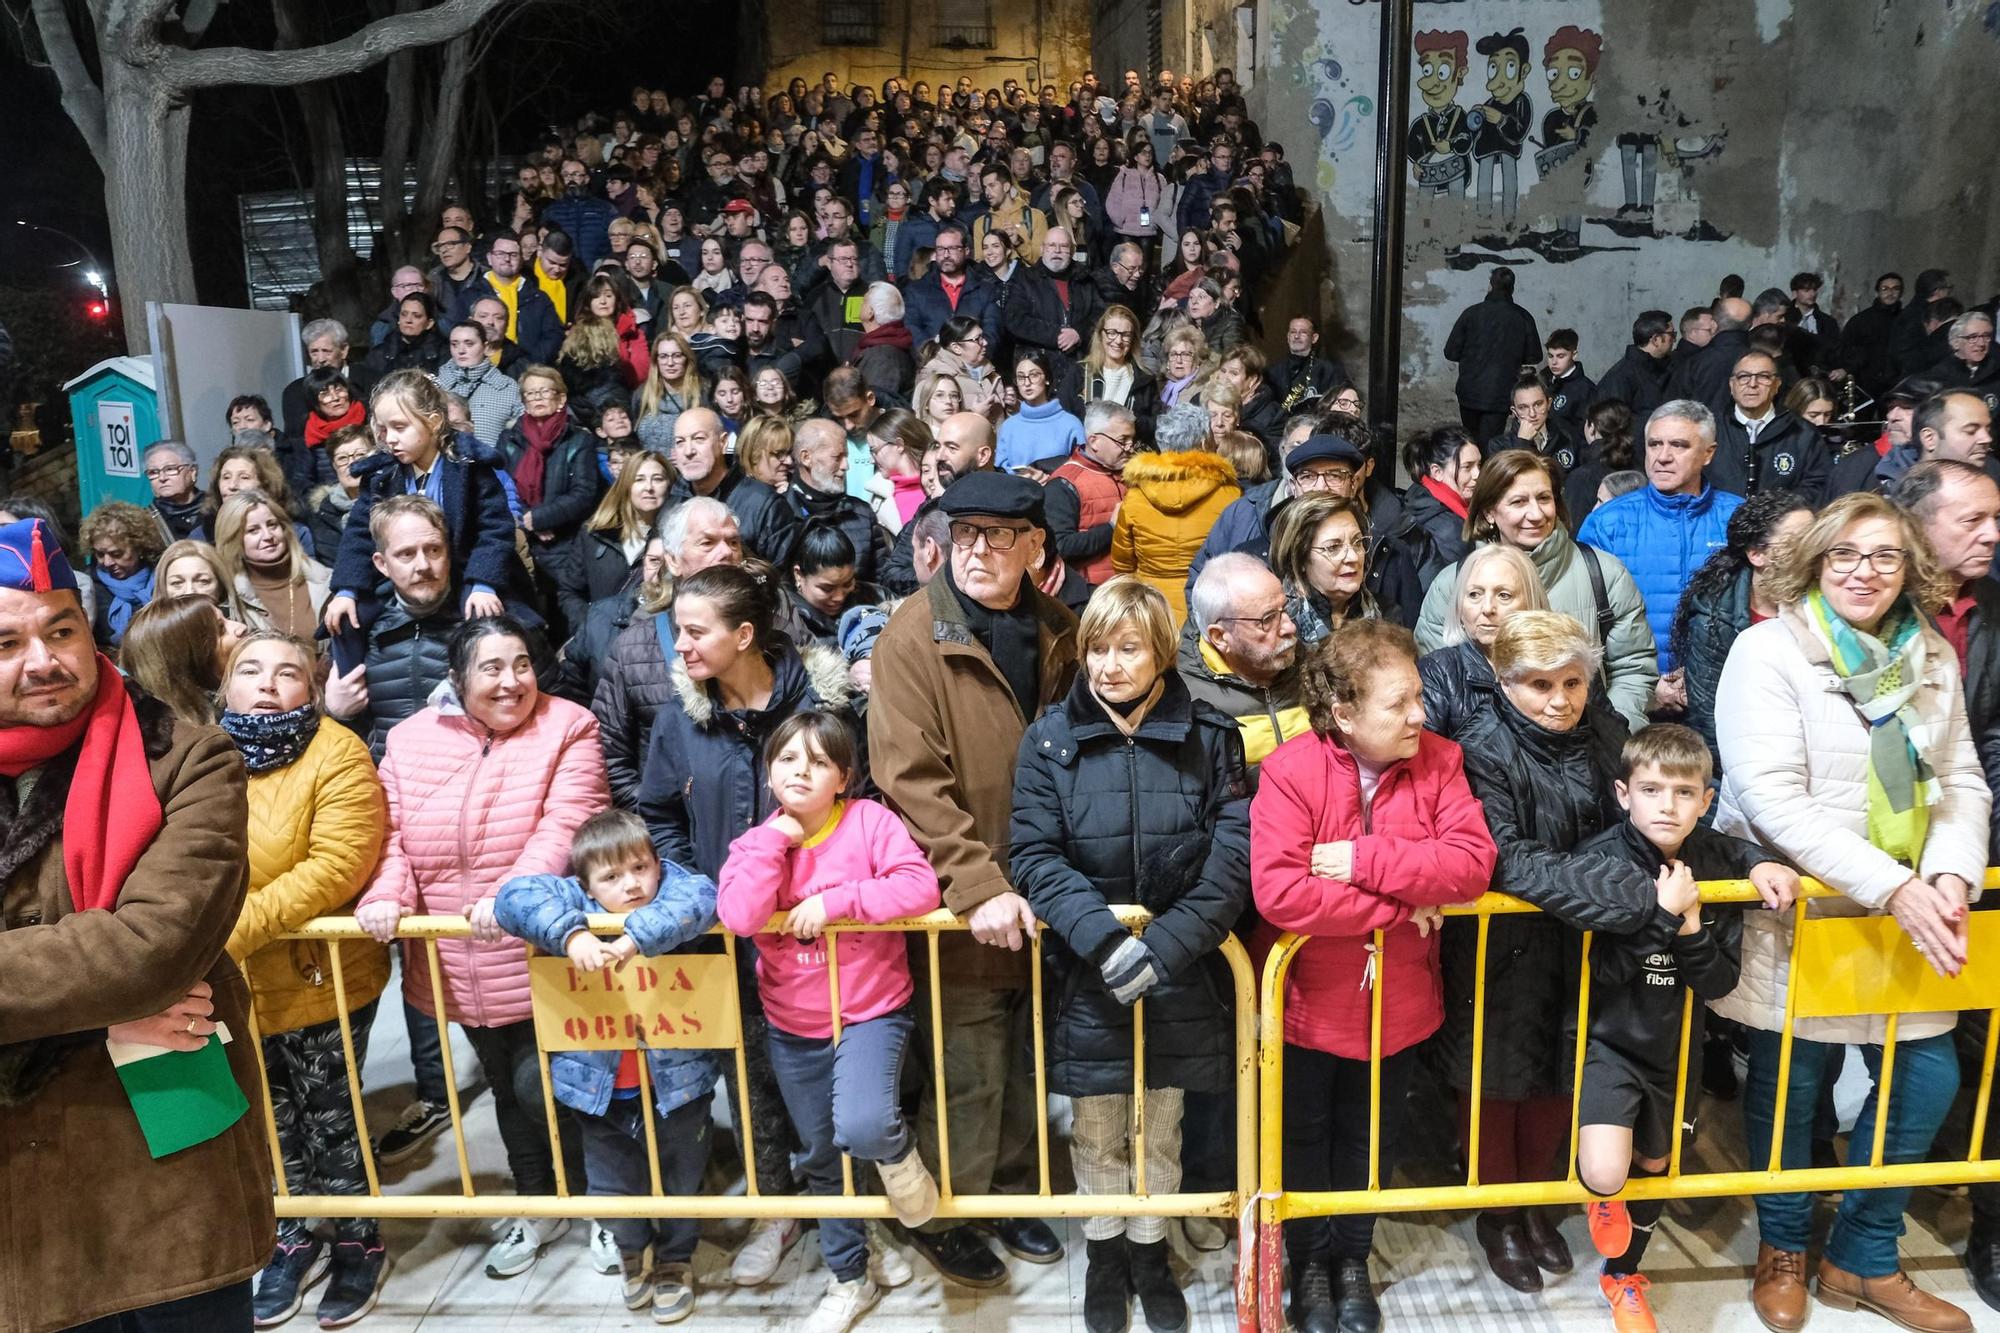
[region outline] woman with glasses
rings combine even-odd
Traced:
[[[1018,410],[1001,423],[997,439],[996,467],[1013,470],[1028,467],[1043,460],[1064,458],[1083,437],[1082,422],[1054,398],[1053,358],[1043,349],[1024,349],[1014,361],[1014,387],[1019,403]]]
[[[1779,547],[1765,581],[1778,613],[1738,635],[1721,674],[1714,710],[1722,774],[1715,829],[1761,842],[1837,893],[1808,905],[1810,918],[1893,917],[1893,932],[1851,942],[1865,972],[1887,971],[1894,953],[1916,958],[1943,977],[1957,976],[1966,965],[1968,895],[1986,870],[1990,797],[1968,727],[1957,655],[1930,619],[1956,592],[1915,519],[1876,494],[1854,494],[1832,502],[1793,540]],[[1749,1162],[1761,1170],[1772,1152],[1780,1078],[1785,1076],[1782,1163],[1787,1170],[1809,1166],[1814,1112],[1822,1084],[1839,1076],[1845,1046],[1861,1045],[1871,1084],[1894,1078],[1880,1165],[1924,1161],[1959,1085],[1950,1011],[1793,1020],[1788,1070],[1781,1074],[1794,924],[1791,904],[1760,888],[1771,911],[1744,916],[1741,985],[1713,1009],[1750,1029],[1748,1072],[1742,1099]],[[1897,1250],[1909,1188],[1846,1189],[1817,1267],[1818,1299],[1841,1310],[1865,1306],[1911,1329],[1971,1329],[1965,1314],[1912,1283]],[[1751,1299],[1762,1321],[1772,1328],[1800,1328],[1806,1317],[1807,1247],[1813,1228],[1813,1194],[1757,1195],[1760,1244]],[[1879,1088],[1871,1085],[1850,1139],[1851,1165],[1872,1162]],[[1882,1064],[1888,1032],[1895,1033],[1893,1076]]]
[[[645,380],[632,399],[632,412],[637,436],[647,448],[670,456],[673,444],[674,423],[681,413],[702,404],[704,387],[691,344],[684,335],[672,329],[662,330],[654,340],[652,362]]]
[[[1570,535],[1555,461],[1526,450],[1505,450],[1486,459],[1469,502],[1464,537],[1475,544],[1504,543],[1525,552],[1534,564],[1552,609],[1578,619],[1602,649],[1601,674],[1610,702],[1634,730],[1645,725],[1658,673],[1656,644],[1646,618],[1646,608],[1629,571],[1613,554],[1578,544]],[[1435,577],[1423,601],[1415,635],[1426,652],[1442,647],[1444,618],[1456,582],[1456,565]]]
[[[1370,559],[1370,541],[1366,511],[1357,501],[1327,493],[1301,494],[1282,504],[1273,522],[1270,564],[1287,591],[1286,607],[1304,648],[1320,643],[1350,620],[1401,619],[1396,606],[1383,604],[1372,584],[1379,581]]]
[[[1071,363],[1064,373],[1059,397],[1066,410],[1080,417],[1089,401],[1107,401],[1132,410],[1137,418],[1142,438],[1150,439],[1155,408],[1160,400],[1157,380],[1137,361],[1140,326],[1136,314],[1126,305],[1116,304],[1107,307],[1100,317],[1083,360]]]
[[[1173,407],[1185,401],[1192,403],[1201,392],[1201,386],[1216,365],[1205,336],[1191,324],[1183,323],[1166,335],[1162,353],[1157,410]]]
[[[981,413],[997,425],[1004,412],[1004,388],[999,370],[990,359],[992,349],[982,321],[970,316],[954,316],[942,326],[938,339],[940,351],[925,367],[926,374],[953,377],[961,389],[961,410]],[[928,401],[920,396],[918,402]]]

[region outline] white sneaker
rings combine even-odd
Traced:
[[[914,1270],[909,1260],[889,1237],[887,1230],[880,1222],[871,1221],[867,1224],[869,1251],[868,1276],[877,1286],[884,1289],[898,1289],[913,1280]]]
[[[498,1279],[516,1276],[532,1268],[546,1246],[566,1235],[571,1221],[566,1218],[537,1220],[522,1218],[512,1218],[505,1221],[499,1238],[488,1250],[485,1271],[489,1277]]]
[[[1182,1219],[1183,1233],[1190,1247],[1199,1252],[1206,1253],[1218,1252],[1226,1248],[1230,1239],[1230,1231],[1217,1219],[1210,1217],[1187,1217]]]
[[[802,1333],[847,1333],[857,1320],[879,1301],[882,1291],[869,1276],[865,1275],[850,1282],[831,1280],[823,1297],[803,1326]]]
[[[586,1224],[589,1235],[590,1264],[597,1271],[606,1275],[621,1272],[621,1256],[616,1242],[610,1231],[594,1220],[589,1220]]]
[[[759,1286],[771,1280],[788,1249],[796,1243],[802,1232],[801,1224],[795,1219],[764,1219],[755,1224],[749,1237],[736,1255],[730,1270],[731,1281],[738,1286]]]
[[[935,1180],[923,1163],[914,1146],[901,1161],[876,1163],[887,1197],[900,1222],[907,1228],[917,1228],[930,1221],[935,1215],[939,1202],[939,1191]]]

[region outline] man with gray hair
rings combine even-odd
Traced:
[[[871,504],[847,493],[848,454],[846,433],[838,423],[824,418],[814,418],[799,424],[794,441],[795,474],[782,499],[797,519],[796,532],[802,533],[807,526],[817,524],[838,528],[849,540],[856,554],[855,575],[862,584],[877,584],[888,555],[887,533],[876,524]],[[773,562],[787,568],[791,553],[760,553]]]
[[[1103,310],[1096,288],[1072,264],[1074,241],[1066,227],[1051,227],[1042,242],[1037,265],[1019,270],[1002,312],[1002,322],[1016,349],[1040,348],[1050,353],[1057,369],[1057,383],[1073,357],[1081,356]]]
[[[1994,318],[1983,310],[1972,310],[1958,317],[1950,326],[1947,340],[1952,353],[1929,372],[1945,389],[1969,391],[1985,400],[1990,415],[2000,416],[2000,359],[1992,355],[1995,330]]]
[[[862,333],[848,362],[857,368],[871,389],[907,401],[914,384],[913,336],[905,321],[905,302],[902,292],[891,283],[880,281],[869,284],[862,296],[860,310]]]
[[[1194,582],[1187,625],[1181,637],[1178,670],[1193,697],[1222,710],[1237,721],[1253,786],[1261,760],[1278,746],[1310,727],[1299,697],[1296,667],[1298,641],[1297,628],[1286,611],[1283,585],[1263,561],[1244,552],[1228,552],[1210,559]]]
[[[1656,708],[1685,709],[1685,680],[1671,649],[1671,626],[1684,589],[1711,552],[1727,544],[1728,520],[1744,500],[1705,481],[1704,470],[1716,453],[1716,418],[1704,404],[1682,398],[1662,404],[1645,423],[1643,468],[1646,485],[1594,508],[1577,533],[1577,541],[1615,555],[1627,568],[1642,594],[1656,647],[1660,677],[1653,696]]]
[[[1136,418],[1131,409],[1109,401],[1094,400],[1086,405],[1083,416],[1085,437],[1064,463],[1052,471],[1045,482],[1044,503],[1048,526],[1057,553],[1093,588],[1112,577],[1110,547],[1115,515],[1127,489],[1121,477],[1126,463],[1139,446]]]
[[[151,489],[153,507],[174,540],[193,539],[202,527],[203,497],[198,486],[198,467],[195,454],[186,443],[176,440],[161,440],[148,447],[143,456],[144,473]]]

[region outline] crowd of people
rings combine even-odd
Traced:
[[[367,1193],[328,945],[278,937],[347,910],[372,939],[340,946],[355,1065],[398,969],[416,1096],[373,1149],[392,1168],[449,1122],[439,1016],[477,1053],[516,1189],[590,1195],[647,1193],[649,1131],[668,1195],[705,1188],[720,1086],[746,1106],[762,1196],[834,1195],[872,1163],[899,1223],[818,1222],[829,1286],[807,1327],[840,1333],[912,1273],[906,1249],[970,1288],[1065,1254],[1034,1208],[1036,1128],[1027,939],[1045,928],[1047,1089],[1069,1102],[1068,1159],[1081,1194],[1233,1189],[1235,1000],[1220,948],[1232,931],[1261,959],[1282,931],[1306,934],[1284,997],[1286,1187],[1332,1191],[1391,1181],[1411,1122],[1441,1113],[1484,1184],[1580,1177],[1613,1326],[1654,1328],[1641,1262],[1661,1205],[1613,1197],[1672,1156],[1683,996],[1696,996],[1695,1094],[1740,1102],[1752,1158],[1806,1167],[1839,1152],[1830,1095],[1850,1048],[1880,1077],[1883,1018],[1801,1020],[1780,1054],[1799,876],[1835,889],[1808,916],[1883,914],[1941,975],[1967,967],[1968,912],[2000,836],[2000,600],[1991,313],[1959,309],[1935,270],[1906,311],[1893,273],[1841,331],[1809,273],[1745,303],[1740,281],[1680,318],[1642,311],[1624,354],[1593,383],[1574,332],[1539,333],[1503,267],[1451,334],[1462,421],[1378,431],[1309,312],[1265,331],[1258,302],[1301,201],[1226,70],[1211,79],[974,90],[969,80],[655,93],[536,147],[493,210],[447,207],[429,271],[398,269],[367,348],[329,319],[305,327],[306,374],[271,404],[240,396],[207,476],[181,441],[146,450],[151,507],[109,501],[85,517],[72,580],[52,514],[26,497],[0,507],[60,574],[21,592],[81,623],[181,736],[227,735],[247,771],[247,889],[224,951],[251,977],[285,1181],[294,1194]],[[555,1055],[549,1125],[522,941],[588,972],[704,945],[716,923],[741,936],[744,1073],[712,1051],[574,1052]],[[1802,1328],[1809,1294],[1925,1330],[1970,1329],[1966,1313],[1910,1281],[1898,1253],[1907,1189],[1849,1189],[1813,1269],[1811,1194],[1759,1195],[1754,1308],[1772,1330]],[[291,1319],[320,1281],[319,1324],[344,1327],[373,1308],[389,1265],[376,1223],[285,1220],[244,1296],[261,1328]],[[1093,1333],[1188,1324],[1164,1218],[1090,1217],[1082,1317]],[[1287,1222],[1290,1321],[1310,1333],[1380,1327],[1367,1215]],[[1901,1015],[1882,1161],[1925,1161],[1979,1050],[1948,1014]],[[690,1220],[590,1222],[591,1256],[631,1308],[674,1323],[699,1309]],[[1576,1265],[1555,1209],[1492,1208],[1475,1228],[1492,1273],[1524,1293]],[[930,956],[892,933],[844,936],[832,1011],[825,930],[945,909],[967,922]],[[495,1280],[526,1273],[570,1223],[517,1217],[498,1225],[483,1268]],[[1966,1258],[1980,1296],[2000,1309],[2000,1197],[1978,1185]],[[803,1225],[760,1220],[730,1264],[734,1284],[769,1283]],[[954,1195],[1021,1194],[1023,1217],[973,1224],[936,1217],[941,1179]],[[467,937],[390,957],[407,915],[464,915]],[[1493,889],[1540,908],[1477,928],[1438,910]],[[1576,1137],[1570,1138],[1582,931],[1595,932]],[[1761,908],[1703,905],[1697,880],[1744,877]],[[1133,1107],[1134,1014],[1144,999],[1145,1105]],[[1213,1218],[1174,1225],[1200,1251],[1232,1243]],[[239,1256],[218,1247],[212,1287],[248,1281]],[[1874,1098],[1848,1137],[1857,1164],[1873,1141]],[[593,911],[628,914],[613,938],[586,929]]]

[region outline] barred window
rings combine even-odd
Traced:
[[[882,15],[882,0],[822,0],[822,43],[829,45],[855,45],[870,46],[879,44]]]
[[[967,49],[991,49],[995,44],[990,0],[939,0],[934,42],[939,47]]]

